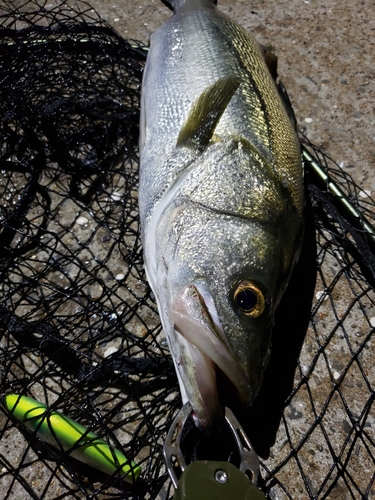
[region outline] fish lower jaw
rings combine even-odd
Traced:
[[[221,325],[216,323],[218,316],[214,302],[209,292],[202,282],[198,285],[191,283],[177,290],[169,311],[169,318],[174,327],[175,341],[181,346],[178,350],[182,355],[182,363],[180,375],[187,379],[183,381],[186,391],[187,397],[196,415],[196,422],[200,422],[199,428],[207,429],[217,426],[219,422],[223,420],[224,410],[224,404],[227,399],[226,388],[230,387],[229,392],[236,394],[237,399],[248,403],[252,394],[250,377],[241,363],[237,360],[228,343]]]
[[[195,424],[203,433],[208,434],[220,429],[224,422],[225,412],[225,406],[231,407],[242,406],[250,401],[245,401],[239,390],[230,380],[217,364],[207,355],[198,349],[193,344],[188,343],[188,349],[193,362],[195,371],[194,378],[194,390],[188,391],[188,384],[184,384],[186,392],[187,398],[190,402],[193,409],[193,419]]]
[[[189,344],[188,348],[195,367],[195,380],[198,391],[193,393],[189,399],[193,409],[193,419],[196,426],[204,433],[215,427],[220,426],[223,420],[223,408],[220,402],[217,388],[215,364],[211,359],[200,351],[194,346]]]

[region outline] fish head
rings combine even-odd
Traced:
[[[199,165],[194,166],[161,218],[157,235],[157,246],[160,250],[159,269],[163,275],[158,295],[159,309],[179,377],[181,393],[192,405],[197,426],[206,431],[218,426],[222,420],[225,406],[233,407],[237,402],[248,405],[252,403],[259,390],[264,370],[268,362],[275,309],[284,291],[294,258],[295,242],[290,240],[290,226],[293,220],[287,208],[282,186],[269,169],[265,168],[263,159],[252,148],[244,147],[243,141],[236,139],[210,147],[199,159]]]
[[[230,262],[217,259],[221,247],[218,236],[215,242],[211,240],[210,250],[206,253],[207,259],[200,268],[196,258],[192,264],[196,272],[189,280],[185,280],[175,287],[168,314],[173,326],[176,342],[183,346],[184,355],[180,357],[179,367],[181,378],[193,408],[196,422],[201,429],[209,430],[220,425],[224,406],[235,407],[238,403],[247,405],[251,404],[257,395],[261,384],[263,373],[269,358],[271,336],[277,292],[266,272],[262,273],[238,251],[230,251]],[[268,235],[267,242],[272,241]]]

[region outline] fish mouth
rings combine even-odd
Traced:
[[[192,284],[187,286],[176,296],[169,313],[175,329],[185,340],[188,352],[193,366],[188,366],[184,375],[194,379],[187,381],[183,380],[187,395],[194,411],[194,420],[198,428],[205,432],[220,426],[224,417],[224,406],[229,401],[235,399],[247,404],[251,398],[251,389],[249,376],[244,368],[236,359],[231,350],[218,317],[211,295],[200,286],[200,290]]]

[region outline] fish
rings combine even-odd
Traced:
[[[270,354],[271,338],[275,311],[283,295],[300,252],[304,217],[303,170],[299,141],[258,44],[241,26],[222,13],[212,0],[169,0],[174,13],[151,37],[141,88],[139,206],[145,273],[155,298],[176,371],[183,403],[191,402],[195,425],[208,434],[222,426],[225,407],[250,406],[258,394]]]

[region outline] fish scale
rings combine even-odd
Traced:
[[[274,314],[298,256],[302,235],[303,205],[302,166],[298,140],[256,42],[245,30],[225,16],[208,0],[175,1],[175,14],[152,37],[142,85],[139,204],[146,275],[155,295],[161,319],[178,375],[183,402],[190,401],[198,427],[208,432],[223,420],[223,407],[239,402],[250,404],[258,392],[268,357]],[[240,304],[250,304],[248,311]],[[242,300],[249,293],[251,300]]]
[[[265,156],[270,160],[280,178],[291,184],[291,192],[296,208],[301,211],[303,200],[301,188],[299,147],[289,120],[280,104],[275,87],[267,70],[257,43],[240,27],[222,15],[213,23],[208,12],[202,11],[195,11],[190,14],[189,19],[175,20],[171,18],[152,38],[155,44],[160,44],[163,50],[154,55],[152,43],[150,52],[158,77],[149,88],[145,97],[150,104],[145,104],[148,110],[148,124],[153,121],[158,128],[159,143],[151,142],[142,153],[143,169],[147,168],[147,157],[157,155],[159,159],[166,158],[175,147],[179,130],[186,119],[192,104],[206,87],[221,77],[229,74],[238,75],[241,81],[241,88],[229,105],[216,129],[216,134],[224,137],[228,134],[246,137]],[[173,182],[174,176],[170,171],[156,172],[152,168],[147,178],[155,177],[154,190],[158,192],[161,187]],[[171,75],[175,83],[172,87],[168,80]],[[217,36],[220,29],[221,37]],[[240,108],[242,113],[238,114]]]

